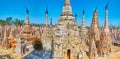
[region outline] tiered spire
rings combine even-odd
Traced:
[[[81,45],[82,47],[86,46],[87,48],[86,42],[88,41],[87,38],[87,30],[85,25],[84,16],[85,13],[83,9],[82,16],[82,21],[80,31],[80,36],[82,40],[82,44]]]
[[[29,11],[26,7],[26,24],[24,26],[23,31],[25,31],[25,32],[30,30],[31,29],[29,17]]]
[[[98,14],[97,9],[95,9],[92,22],[91,27],[96,27],[96,25],[98,29],[100,26],[98,20]]]
[[[106,14],[105,18],[104,29],[104,30],[108,32],[109,31],[108,27],[109,29],[108,24],[108,3],[105,8],[106,12],[105,14]]]
[[[29,16],[28,17],[29,13],[29,11],[26,7],[26,25],[30,25]]]
[[[48,26],[48,10],[47,8],[45,14],[46,12],[46,26]]]
[[[112,52],[112,36],[109,29],[108,24],[108,3],[105,8],[106,13],[105,11],[106,16],[105,17],[105,21],[103,31],[101,34],[101,48],[102,50],[101,54],[106,53],[102,56],[105,56]]]
[[[95,41],[99,41],[100,39],[100,28],[98,20],[98,13],[96,8],[93,15],[93,17],[90,29],[89,30],[89,36],[91,40],[92,38],[93,40],[94,36],[98,36],[99,37],[95,37]],[[99,45],[99,44],[98,43],[98,45]]]
[[[84,19],[84,15],[85,13],[83,9],[82,16],[82,21],[81,28],[81,32],[85,32],[86,30],[86,28]]]
[[[50,20],[50,27],[52,27],[52,17]]]

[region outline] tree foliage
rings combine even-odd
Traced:
[[[6,24],[11,25],[12,23],[12,17],[8,17],[7,19],[6,17]]]
[[[15,19],[13,22],[14,25],[21,25],[19,26],[23,25],[24,21],[24,20]]]
[[[7,17],[5,20],[1,19],[0,20],[0,25],[6,25],[4,24],[10,25],[14,24],[15,25],[20,25],[20,26],[24,24],[24,20],[17,19],[19,18],[13,19],[12,17]]]
[[[43,48],[42,43],[41,41],[36,40],[34,41],[33,42],[33,46],[35,50],[41,50]]]
[[[0,19],[0,23],[1,25],[5,25],[6,24],[5,20]]]

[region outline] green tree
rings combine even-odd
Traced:
[[[17,19],[16,19],[13,21],[14,25],[18,25],[19,20]]]
[[[14,25],[18,26],[16,25],[21,25],[19,26],[23,25],[24,21],[24,20],[15,19],[15,20],[13,21]]]
[[[20,20],[20,26],[23,25],[24,21],[25,20]]]
[[[6,24],[11,25],[12,23],[12,17],[8,17],[7,19],[6,17]]]
[[[42,43],[41,41],[36,40],[34,41],[33,42],[33,46],[35,50],[41,50],[43,48]]]
[[[0,25],[5,25],[6,24],[5,20],[0,19]]]

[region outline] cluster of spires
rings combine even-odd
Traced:
[[[28,25],[30,25],[29,16],[28,17],[29,13],[29,11],[26,7],[26,25],[30,26]],[[46,26],[48,26],[48,9],[47,8],[45,13],[46,15]],[[52,27],[52,17],[50,20],[50,27]]]
[[[46,26],[48,26],[48,9],[47,8],[45,13],[46,15]],[[52,27],[52,17],[50,20],[50,27]]]
[[[104,29],[105,31],[109,31],[108,20],[108,2],[105,8],[106,12],[105,13],[106,16],[105,17]],[[91,27],[93,27],[93,25],[97,25],[99,29],[100,25],[99,27],[99,21],[97,19],[98,16],[97,9],[95,9],[93,18],[92,22]],[[82,21],[81,28],[85,28],[85,26],[84,15],[85,13],[83,9],[82,16]]]
[[[108,2],[105,8],[106,10],[106,15],[105,19],[104,28],[105,31],[109,31],[108,26]],[[94,14],[94,18],[93,16],[94,20],[92,20],[91,28],[92,27],[94,23],[95,24],[98,26],[99,29],[99,26],[97,18],[98,12],[97,14],[97,9],[95,9]],[[82,16],[82,22],[81,27],[84,31],[85,29],[85,22],[84,17],[85,11],[83,9]],[[30,25],[29,16],[28,17],[29,13],[29,11],[26,7],[26,25]],[[46,26],[48,26],[48,10],[47,8],[45,14],[46,12]],[[70,6],[70,0],[65,0],[65,2],[64,6]],[[50,20],[50,28],[52,25],[52,17]],[[75,15],[76,17],[78,16],[76,15]]]
[[[100,28],[99,21],[96,19],[98,18],[97,7],[94,12],[94,13],[93,17],[94,15],[93,19],[95,20],[92,20],[91,28],[93,25],[94,24],[95,24],[99,27],[97,28]],[[104,27],[105,30],[108,31],[108,8],[109,0],[105,8],[106,12],[105,22]],[[84,15],[85,13],[83,9],[82,16],[82,21],[81,28],[85,29],[85,24]],[[70,0],[65,0],[64,6],[70,6]],[[74,16],[77,17],[77,15]],[[69,8],[69,10],[70,10],[70,9]],[[69,11],[68,10],[68,12],[69,12]],[[62,14],[63,14],[63,13],[62,12]]]
[[[104,31],[107,32],[109,31],[108,22],[108,2],[105,8],[106,12],[106,14],[104,26]],[[98,22],[97,18],[96,20],[97,16],[97,9],[95,9],[94,13],[94,17],[92,17],[96,19],[92,20],[92,21],[91,28],[93,24],[97,24],[99,27]],[[85,24],[84,15],[85,13],[83,9],[82,16],[82,20],[81,29],[84,30],[85,30]],[[30,26],[28,25],[30,25],[29,16],[28,17],[29,13],[29,11],[26,7],[26,25]],[[46,12],[46,26],[48,26],[48,10],[47,8],[45,14]],[[70,0],[65,0],[65,2],[64,6],[70,6]],[[50,20],[50,28],[52,25],[52,17]],[[77,16],[77,15],[76,14],[76,16]]]

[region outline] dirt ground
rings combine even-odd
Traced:
[[[120,47],[117,47],[117,46],[113,46],[113,53],[110,54],[111,54],[105,57],[98,57],[96,59],[120,59]],[[15,59],[20,59],[19,55],[18,55],[12,52],[12,50],[11,49],[7,49],[7,50],[4,49],[0,46],[0,55],[6,55],[6,54],[9,54],[14,59],[15,58]],[[83,59],[89,59],[87,56],[84,56],[84,58]],[[85,53],[84,53],[85,54]],[[17,58],[16,58],[17,57]]]
[[[7,55],[7,54],[11,56],[11,58],[16,59],[20,59],[20,56],[17,54],[12,52],[14,51],[10,49],[3,49],[0,45],[0,55]]]
[[[113,53],[112,53],[109,55],[105,57],[99,57],[96,59],[120,59],[120,47],[116,46],[113,46]]]

